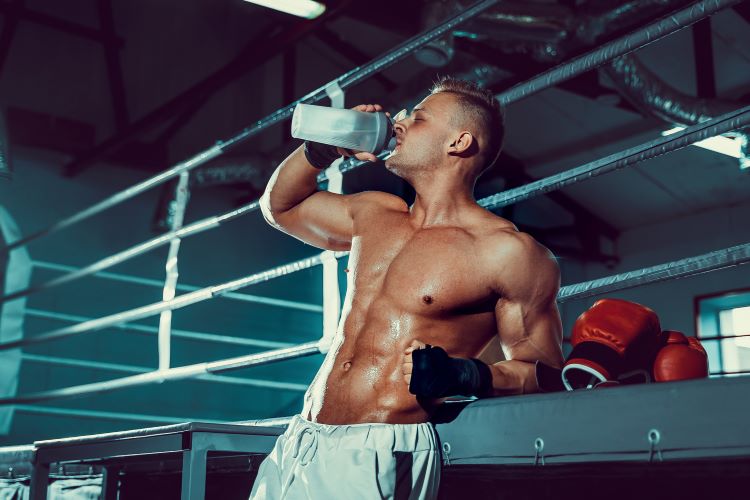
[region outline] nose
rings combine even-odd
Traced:
[[[398,121],[393,124],[393,127],[394,135],[398,137],[399,136],[404,134],[406,130],[406,128],[403,123],[403,119],[402,121]]]
[[[398,136],[402,134],[407,130],[404,124],[405,119],[408,113],[406,109],[403,109],[397,113],[393,118],[393,125],[394,135]]]

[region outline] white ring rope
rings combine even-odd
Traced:
[[[558,295],[558,301],[563,302],[592,296],[642,285],[656,283],[735,266],[750,262],[750,243],[746,243],[724,249],[667,263],[618,274],[573,285],[569,285],[561,288]]]
[[[180,229],[168,232],[136,245],[91,264],[39,285],[34,286],[0,297],[0,301],[6,301],[10,300],[51,288],[95,274],[167,244],[177,238],[183,239],[190,236],[201,233],[207,230],[219,227],[223,223],[229,221],[249,212],[255,211],[259,205],[258,200],[249,204],[221,215],[208,217],[190,224]]]
[[[279,299],[256,295],[241,293],[230,293],[223,294],[221,298],[230,298],[238,301],[261,304],[294,309],[316,313],[322,312],[322,305],[298,301]],[[125,283],[150,287],[163,288],[163,282],[158,280],[129,274],[106,272],[93,273],[93,277]],[[77,267],[51,262],[34,260],[31,265],[36,268],[62,272],[68,272],[77,271]],[[181,283],[176,284],[176,290],[183,292],[191,292],[203,288],[198,286]]]
[[[691,126],[676,134],[659,138],[610,155],[578,167],[561,172],[516,188],[504,191],[481,199],[478,203],[486,208],[496,208],[513,204],[580,182],[588,180],[596,176],[612,172],[687,146],[696,142],[750,125],[750,105],[701,123]]]
[[[9,398],[0,398],[0,405],[25,404],[68,397],[106,392],[112,390],[164,381],[192,378],[210,373],[214,373],[296,358],[320,353],[319,340],[297,346],[206,363],[201,363],[106,381],[40,392]],[[562,302],[616,290],[694,275],[738,265],[750,262],[750,242],[722,250],[659,265],[645,268],[587,282],[563,287],[558,296],[558,300]]]
[[[117,379],[74,386],[7,398],[0,398],[0,405],[29,404],[56,399],[107,392],[117,389],[161,382],[188,379],[230,370],[312,355],[319,353],[318,342],[314,341],[289,348],[248,355],[218,361],[201,363],[163,370],[158,370]]]
[[[64,338],[77,335],[160,314],[162,311],[179,309],[197,303],[255,284],[263,282],[322,264],[320,254],[303,259],[221,284],[207,287],[178,296],[171,300],[158,302],[73,325],[46,332],[27,338],[15,341],[0,343],[0,351]],[[340,257],[345,255],[349,252],[336,252],[335,256]]]

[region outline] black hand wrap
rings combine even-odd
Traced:
[[[412,352],[413,367],[409,389],[411,393],[424,398],[436,398],[457,395],[474,395],[479,397],[490,396],[492,387],[492,374],[488,365],[476,359],[451,358],[441,347],[433,347],[429,345],[425,348],[416,350]]]
[[[314,167],[322,170],[327,168],[337,159],[341,156],[338,152],[336,147],[320,143],[308,141],[304,141],[304,153],[307,160]]]

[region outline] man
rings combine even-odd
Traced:
[[[498,158],[503,136],[503,118],[495,97],[472,83],[448,78],[440,81],[409,116],[394,122],[397,145],[384,165],[415,188],[416,198],[411,208],[399,197],[379,191],[342,195],[317,190],[316,176],[343,151],[309,142],[292,153],[273,174],[262,200],[263,214],[271,225],[315,247],[332,250],[349,250],[347,295],[337,336],[307,394],[302,415],[296,417],[262,466],[251,497],[256,498],[435,498],[439,480],[440,459],[430,418],[444,397],[454,395],[498,396],[536,392],[535,361],[556,367],[562,366],[561,327],[556,301],[560,273],[551,253],[511,223],[478,206],[472,194],[477,177]],[[498,335],[506,360],[489,365],[473,359]],[[379,104],[353,108],[365,112],[381,111]],[[358,159],[376,161],[371,153],[356,153]]]

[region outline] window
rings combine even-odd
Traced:
[[[744,373],[750,374],[750,290],[738,290],[715,295],[700,297],[696,298],[697,320],[697,333],[709,356],[709,368],[712,375],[732,375]]]

